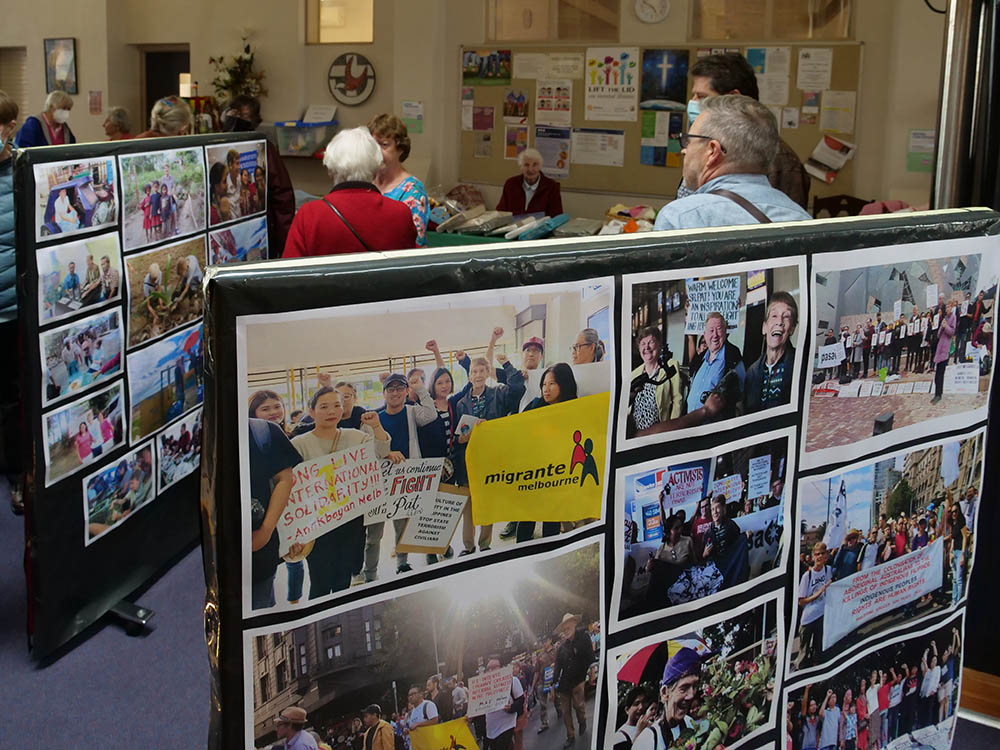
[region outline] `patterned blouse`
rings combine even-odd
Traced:
[[[390,191],[383,193],[387,197],[403,203],[410,209],[417,234],[417,245],[421,247],[426,246],[426,230],[429,212],[429,201],[423,185],[417,178],[410,176]]]

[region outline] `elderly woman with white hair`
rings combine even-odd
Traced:
[[[416,230],[409,208],[404,204],[383,195],[372,182],[383,163],[382,149],[365,126],[339,132],[327,146],[323,160],[333,183],[332,190],[321,199],[307,203],[300,208],[293,221],[285,245],[283,257],[314,256],[367,251],[382,251],[416,247]]]
[[[187,135],[192,134],[193,126],[193,116],[190,108],[186,101],[178,96],[172,95],[158,100],[153,106],[150,116],[150,129],[135,136],[136,139]]]
[[[15,137],[15,145],[21,148],[40,146],[74,144],[77,140],[67,124],[73,104],[72,98],[64,92],[57,90],[48,94],[45,101],[45,111],[38,115],[28,116]]]
[[[123,140],[132,139],[130,119],[128,112],[125,108],[118,106],[112,106],[108,111],[102,126],[109,141]]]
[[[543,174],[541,170],[543,163],[542,155],[536,149],[527,148],[518,155],[518,163],[522,174],[509,178],[505,183],[501,198],[496,207],[497,211],[509,211],[515,215],[542,212],[549,217],[563,213],[559,183]]]

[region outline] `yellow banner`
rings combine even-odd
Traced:
[[[478,745],[465,719],[461,718],[445,723],[426,726],[415,729],[410,732],[411,750],[478,750]]]
[[[509,521],[573,521],[600,516],[603,495],[606,482],[605,471],[610,394],[606,392],[544,407],[503,418],[480,423],[473,429],[466,457],[471,495],[473,522],[478,525]]]

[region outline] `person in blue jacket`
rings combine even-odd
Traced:
[[[73,106],[73,99],[65,92],[56,90],[48,94],[45,103],[45,111],[37,115],[27,117],[23,125],[17,133],[15,145],[19,148],[53,145],[66,145],[76,143],[76,139],[68,124],[70,112]]]

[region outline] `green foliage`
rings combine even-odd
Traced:
[[[890,518],[896,517],[902,512],[909,513],[916,496],[916,495],[904,476],[896,485],[889,494],[886,501],[885,511]]]
[[[238,95],[247,95],[255,97],[267,96],[267,89],[263,86],[263,81],[266,75],[263,71],[254,71],[255,51],[249,44],[245,35],[241,39],[243,46],[243,50],[241,54],[231,57],[227,63],[225,56],[210,57],[209,62],[215,68],[216,76],[212,82],[217,97],[228,101]]]

